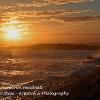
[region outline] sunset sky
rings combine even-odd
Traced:
[[[87,43],[100,42],[100,0],[0,0],[0,46],[13,45],[29,45],[41,43]]]

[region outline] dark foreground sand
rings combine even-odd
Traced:
[[[48,79],[44,81],[45,80],[38,80],[34,82],[31,82],[27,84],[23,85],[24,86],[42,85],[44,87],[42,91],[53,91],[51,92],[65,91],[69,93],[69,95],[67,96],[46,96],[42,95],[38,96],[13,96],[8,99],[1,99],[4,100],[100,100],[100,62],[96,64],[96,63],[97,62],[93,61],[95,65],[92,65],[88,67],[87,65],[87,67],[75,72],[69,77],[59,77],[61,78],[55,77],[51,77]],[[19,91],[23,91],[21,90],[11,90],[18,93]],[[25,91],[29,91],[31,90],[27,90]],[[99,61],[100,61],[100,60],[97,60]]]

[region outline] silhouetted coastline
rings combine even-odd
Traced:
[[[99,45],[95,45],[83,44],[74,44],[62,43],[54,44],[50,43],[52,44],[39,44],[28,46],[11,46],[8,48],[17,48],[15,49],[22,48],[30,49],[37,50],[96,50],[100,48],[100,46]]]

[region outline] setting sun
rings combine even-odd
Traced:
[[[5,33],[4,36],[6,40],[10,40],[13,41],[11,40],[16,41],[22,38],[22,29],[20,23],[19,25],[19,20],[15,19],[9,19],[9,21],[8,22],[4,24],[2,29],[4,32]],[[19,28],[19,26],[20,26],[20,27]]]
[[[5,37],[6,35],[6,38],[13,40],[21,38],[20,37],[20,32],[16,29],[7,29],[6,32]]]

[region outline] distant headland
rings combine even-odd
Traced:
[[[20,48],[30,49],[37,50],[96,50],[100,48],[100,45],[90,44],[76,44],[62,43],[57,43],[55,44],[51,43],[47,43],[45,44],[39,44],[28,46],[11,46],[8,48],[17,48],[15,49]]]

